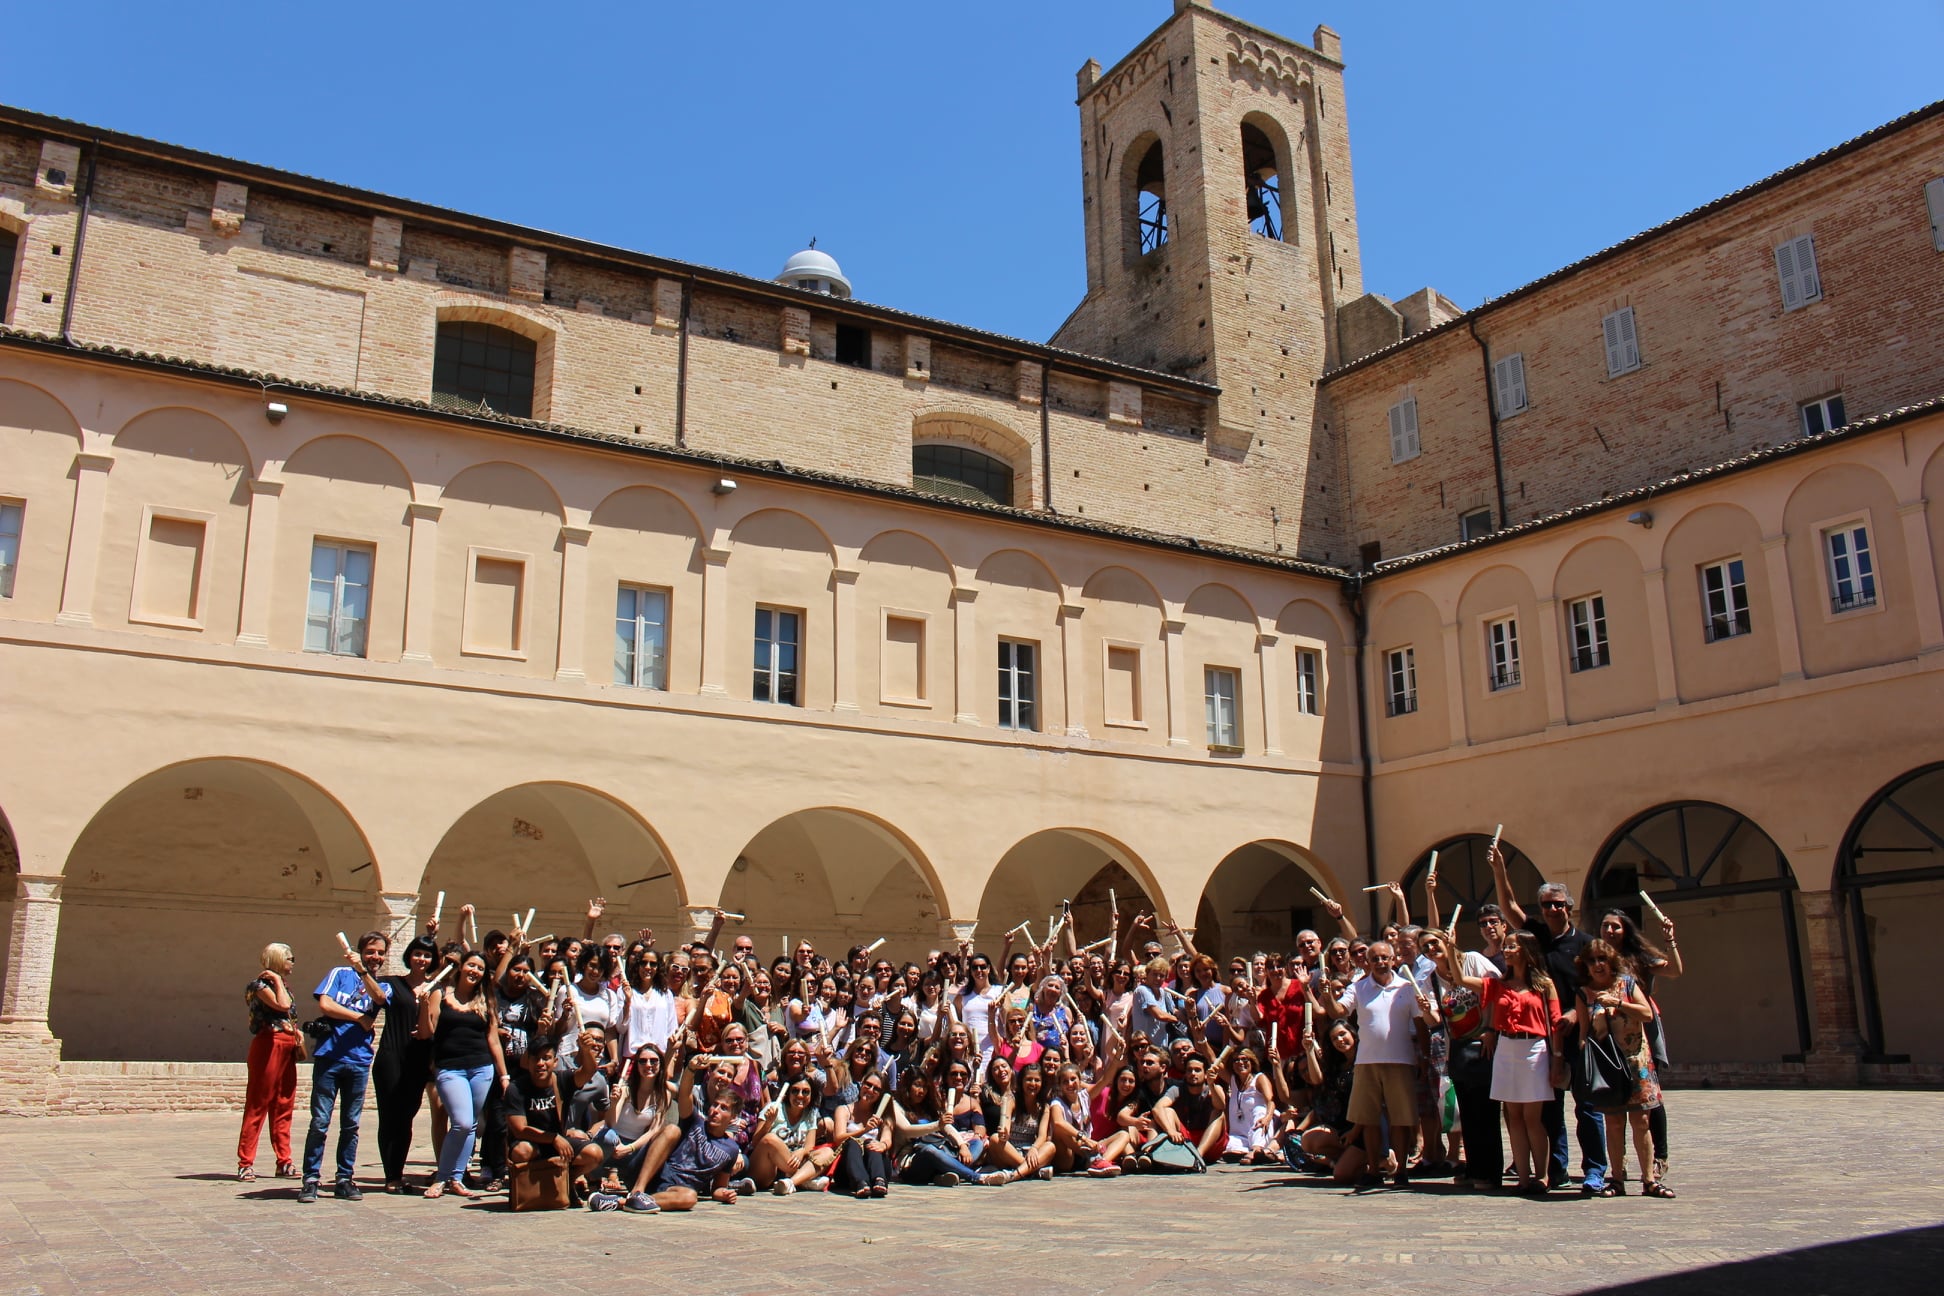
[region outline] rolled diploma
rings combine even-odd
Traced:
[[[1438,851],[1434,848],[1431,853],[1428,869],[1428,881],[1435,882],[1437,874]]]
[[[522,932],[530,932],[531,928],[537,909],[530,907],[525,914],[524,920],[521,924],[521,928]]]
[[[1659,921],[1666,922],[1666,915],[1643,889],[1639,891],[1640,896],[1643,901]]]
[[[341,931],[337,933],[337,937],[343,950],[348,955],[353,952],[352,948],[345,933]]]
[[[1322,902],[1326,904],[1330,903],[1330,898],[1312,885],[1309,889],[1312,895]]]
[[[1272,1022],[1270,1041],[1270,1046],[1272,1051],[1278,1050],[1279,1046],[1279,1022]],[[1308,1005],[1306,1001],[1305,1007],[1307,1012]]]
[[[875,1112],[875,1116],[881,1119],[892,1098],[891,1093],[886,1093],[881,1097]]]
[[[1385,891],[1389,890],[1388,884],[1378,884],[1380,885],[1367,886],[1360,889],[1366,893]]]
[[[1088,952],[1108,944],[1114,939],[1110,933],[1110,936],[1101,938],[1101,939],[1081,947],[1079,952]]]
[[[1491,848],[1496,849],[1499,845],[1502,834],[1503,824],[1501,823],[1496,826],[1491,842]]]
[[[444,890],[439,890],[436,895],[434,912],[432,916],[433,923],[437,924],[441,917],[445,894]]]
[[[468,924],[469,944],[475,947],[478,947],[478,940],[475,916],[470,914],[468,916]]]
[[[888,938],[881,937],[866,947],[865,954],[873,953],[887,943]]]
[[[721,916],[726,920],[732,920],[741,923],[747,921],[746,915],[741,913],[726,912]]]
[[[1459,918],[1462,913],[1462,903],[1458,903],[1455,907],[1448,927],[1448,931],[1455,932],[1458,924]]]
[[[435,988],[440,984],[456,965],[448,962],[427,984],[428,989]]]

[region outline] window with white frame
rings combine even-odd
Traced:
[[[1736,558],[1706,565],[1701,572],[1707,642],[1713,642],[1751,633],[1752,621],[1747,595],[1743,560]]]
[[[310,569],[305,645],[307,652],[363,657],[367,651],[370,593],[375,554],[372,547],[315,539]]]
[[[1302,714],[1314,716],[1320,715],[1320,653],[1312,649],[1297,649],[1296,655],[1297,709]]]
[[[16,500],[0,500],[0,600],[13,598],[24,519],[24,502]]]
[[[756,701],[800,707],[799,678],[802,614],[797,611],[758,606],[755,612],[754,669],[752,698]]]
[[[1393,717],[1414,713],[1419,707],[1415,669],[1414,647],[1406,646],[1388,651],[1385,656],[1387,687],[1387,714]]]
[[[1812,235],[1805,235],[1782,242],[1774,248],[1774,253],[1785,312],[1821,299],[1822,295]]]
[[[1571,648],[1570,667],[1576,673],[1610,665],[1610,656],[1604,596],[1596,594],[1569,601],[1567,609]]]
[[[1208,667],[1204,671],[1205,687],[1205,713],[1208,745],[1212,748],[1236,748],[1241,745],[1237,720],[1238,673],[1230,668]]]
[[[1845,425],[1846,419],[1843,396],[1837,393],[1803,403],[1799,408],[1803,435],[1814,436]]]
[[[1002,639],[998,643],[998,679],[999,727],[1027,731],[1037,731],[1036,659],[1037,643]]]
[[[1485,627],[1488,657],[1488,685],[1493,692],[1518,686],[1522,679],[1519,641],[1516,617],[1508,616],[1488,621]]]
[[[622,583],[617,588],[613,673],[613,683],[624,686],[663,690],[667,688],[668,593],[662,589]]]
[[[1511,417],[1528,409],[1524,360],[1521,352],[1495,362],[1493,368],[1495,409],[1500,418]]]
[[[1609,377],[1619,376],[1639,368],[1641,363],[1633,307],[1627,306],[1606,315],[1602,323],[1608,373]]]
[[[1421,452],[1416,401],[1414,397],[1399,402],[1390,407],[1388,414],[1389,422],[1391,457],[1393,464],[1417,457]]]
[[[1845,612],[1876,604],[1876,582],[1867,524],[1859,520],[1823,531],[1824,550],[1828,567],[1830,599],[1833,612]]]

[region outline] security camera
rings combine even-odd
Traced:
[[[287,415],[289,411],[287,404],[280,402],[270,402],[266,404],[265,411],[266,418],[273,423],[281,423]]]
[[[1640,510],[1630,514],[1626,520],[1631,524],[1638,525],[1645,529],[1651,529],[1655,517],[1650,511]]]

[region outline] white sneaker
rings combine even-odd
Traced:
[[[774,1184],[772,1190],[773,1194],[779,1196],[791,1195],[797,1190],[794,1182],[787,1178],[779,1178]]]

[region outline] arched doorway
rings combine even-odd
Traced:
[[[336,932],[357,936],[377,925],[377,872],[363,834],[340,805],[308,779],[280,767],[247,759],[216,758],[171,765],[133,782],[101,808],[80,835],[65,865],[48,1022],[67,1060],[241,1061],[250,1043],[241,991],[258,967],[261,948],[272,940],[289,945],[296,957],[295,988],[307,992],[340,957]]]
[[[1158,912],[1153,896],[1158,893],[1145,864],[1112,837],[1087,829],[1059,828],[1034,833],[1014,845],[1002,857],[983,890],[978,917],[978,944],[996,951],[1008,930],[1026,921],[1035,940],[1045,940],[1049,918],[1058,911],[1063,900],[1073,901],[1075,944],[1084,945],[1108,936],[1111,906],[1118,902],[1123,938],[1134,917],[1142,911]],[[1120,952],[1128,953],[1125,939]]]
[[[11,936],[18,886],[17,878],[20,868],[18,845],[4,811],[0,811],[0,932],[9,933],[8,939],[0,939],[0,988],[5,988],[10,962],[12,940]]]
[[[941,947],[939,902],[930,862],[901,832],[862,811],[822,806],[785,815],[758,832],[738,854],[722,887],[721,907],[746,916],[747,923],[731,929],[737,934],[747,932],[765,965],[806,938],[835,963],[841,963],[849,946],[886,940],[877,957],[922,962],[929,951]]]
[[[1810,1048],[1810,1027],[1795,879],[1784,853],[1760,826],[1735,810],[1711,802],[1685,801],[1658,806],[1632,819],[1612,835],[1595,861],[1581,906],[1582,925],[1592,930],[1607,907],[1631,913],[1648,940],[1659,943],[1660,927],[1640,898],[1643,890],[1677,923],[1686,972],[1681,978],[1659,980],[1655,994],[1668,1019],[1672,1055],[1679,1061],[1722,1062],[1780,1058],[1799,1060]]]
[[[1423,924],[1429,915],[1425,883],[1433,850],[1437,853],[1439,914],[1441,924],[1447,925],[1461,904],[1459,944],[1464,949],[1479,949],[1483,941],[1475,923],[1483,904],[1493,903],[1506,907],[1506,898],[1499,896],[1488,860],[1491,835],[1474,833],[1451,837],[1422,853],[1404,874],[1403,883],[1413,920]],[[1530,858],[1512,841],[1501,836],[1500,847],[1515,894],[1512,898],[1529,910],[1535,905],[1537,889],[1545,880]],[[1379,913],[1385,922],[1390,916]]]
[[[1944,918],[1944,761],[1910,771],[1880,790],[1866,803],[1845,835],[1838,858],[1837,885],[1848,909],[1850,947],[1856,970],[1868,1053],[1874,1060],[1944,1063],[1944,1041],[1938,1037],[1927,954]]]
[[[447,935],[461,905],[474,903],[480,938],[492,929],[509,930],[514,915],[535,909],[533,936],[578,937],[585,931],[588,900],[599,896],[607,903],[594,935],[654,928],[659,945],[670,947],[688,939],[683,882],[660,839],[633,810],[608,794],[574,784],[543,782],[507,787],[476,804],[449,828],[428,863],[419,891],[419,923],[432,914],[439,891],[445,892],[444,924]]]
[[[1226,854],[1209,878],[1198,906],[1194,938],[1197,949],[1219,960],[1260,951],[1292,951],[1296,933],[1313,927],[1326,941],[1337,931],[1335,922],[1312,893],[1311,888],[1332,895],[1332,885],[1322,869],[1300,848],[1286,841],[1264,839],[1247,843]]]

